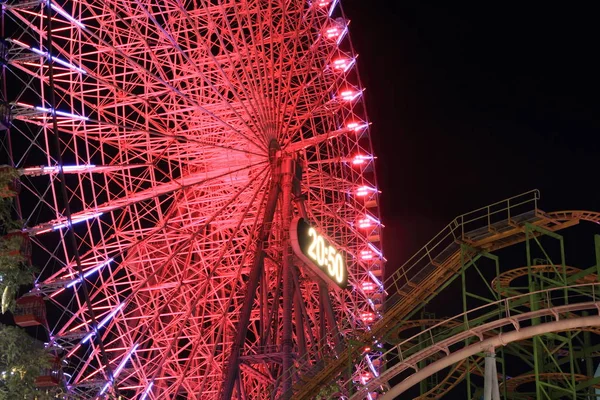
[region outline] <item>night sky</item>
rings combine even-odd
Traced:
[[[457,215],[535,188],[542,192],[541,208],[546,211],[573,209],[600,210],[600,194],[597,170],[600,123],[598,116],[598,25],[593,10],[571,6],[533,5],[481,4],[477,7],[445,2],[441,5],[429,5],[422,1],[369,1],[347,0],[342,3],[350,21],[350,30],[355,49],[359,56],[358,65],[364,85],[378,167],[382,218],[385,225],[384,244],[389,269],[394,269],[423,245]]]

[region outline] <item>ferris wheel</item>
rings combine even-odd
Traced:
[[[4,89],[1,117],[3,162],[19,175],[20,189],[12,213],[21,220],[33,248],[32,261],[39,271],[30,294],[43,298],[47,309],[48,349],[61,358],[64,386],[73,398],[117,397],[135,399],[290,398],[293,384],[326,357],[334,357],[344,344],[379,319],[384,296],[378,196],[368,122],[346,20],[336,0],[62,1],[12,1],[4,2],[2,54]],[[369,352],[350,369],[360,385],[379,372]]]

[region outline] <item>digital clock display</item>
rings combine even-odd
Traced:
[[[290,229],[290,236],[293,249],[297,256],[304,261],[310,269],[327,282],[331,287],[344,289],[347,285],[347,272],[345,258],[335,245],[331,243],[321,235],[317,229],[309,224],[302,218],[297,218],[292,223]]]

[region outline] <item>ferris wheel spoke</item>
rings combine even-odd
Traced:
[[[181,131],[177,134],[171,134],[159,131],[149,130],[134,124],[123,123],[119,124],[106,121],[95,120],[86,116],[68,115],[62,112],[61,117],[63,122],[77,122],[77,124],[58,124],[59,131],[91,140],[95,140],[98,143],[112,144],[117,146],[125,142],[130,147],[136,144],[147,147],[147,140],[154,140],[157,153],[162,153],[159,138],[163,138],[164,147],[172,142],[164,141],[165,139],[188,142],[195,145],[257,156],[265,156],[266,152],[261,149],[261,153],[254,152],[244,148],[245,141],[241,141],[234,147],[220,144],[225,136],[217,131],[212,142],[201,140],[192,132]],[[19,108],[15,115],[17,119],[40,126],[41,122],[47,120],[52,111],[24,103],[15,103]],[[140,148],[139,152],[143,152],[145,149]],[[32,144],[37,142],[32,139]],[[85,120],[85,124],[80,122]]]
[[[156,229],[138,241],[132,243],[124,248],[121,248],[118,253],[112,253],[110,258],[114,258],[120,256],[124,257],[126,253],[130,253],[135,249],[144,244],[149,242],[153,238],[155,238],[163,232],[167,225],[165,225]],[[219,206],[213,214],[206,217],[205,226],[216,220],[219,215],[220,214],[235,201],[239,201],[239,196],[247,190],[254,182],[250,182],[247,186],[241,189],[236,193],[232,194],[230,200],[223,204],[219,204]],[[183,231],[186,238],[175,247],[180,247],[188,244],[191,240],[199,237],[198,235],[202,234],[204,228],[198,229],[196,224],[191,237]],[[259,186],[252,198],[256,198],[256,193],[260,193],[261,187]],[[124,266],[133,261],[126,259],[122,264]],[[175,251],[168,256],[173,258],[177,251]],[[168,222],[171,223],[173,219],[173,215],[171,215]],[[254,203],[251,201],[248,206],[249,207]],[[263,179],[263,183],[267,176],[265,175]],[[89,251],[93,254],[94,249]],[[254,178],[258,179],[260,175]],[[263,173],[267,171],[264,169]],[[156,273],[155,270],[152,274]]]
[[[168,82],[169,78],[165,76],[162,77],[153,73],[147,68],[141,65],[131,56],[122,50],[104,40],[99,34],[92,31],[92,27],[88,25],[87,29],[81,31],[82,34],[96,41],[120,56],[131,68],[166,88],[169,92],[188,103],[195,109],[201,111],[215,120],[220,125],[230,130],[259,149],[264,150],[265,144],[260,144],[252,140],[238,129],[202,105]],[[109,9],[111,18],[115,18],[119,21],[126,25],[128,30],[121,34],[125,37],[132,32],[135,32],[140,38],[144,37],[129,22],[124,21],[114,10]],[[142,44],[145,48],[146,54],[153,59],[154,66],[160,71],[160,67],[161,63],[155,58],[154,51],[148,48],[146,41],[142,39]],[[106,16],[96,15],[97,17],[106,19]],[[109,20],[108,23],[114,22]]]
[[[229,243],[237,236],[237,232],[241,229],[243,221],[245,220],[245,214],[249,211],[258,195],[261,191],[261,184],[253,195],[251,199],[247,204],[246,209],[239,220],[236,228],[229,237]],[[199,299],[204,295],[206,295],[206,291],[209,285],[204,284],[204,289],[199,290],[194,290],[193,297]],[[222,259],[225,254],[225,250],[230,246],[226,245],[221,251],[221,255],[217,259]],[[189,316],[187,313],[186,319],[177,321],[183,325]],[[163,362],[169,358],[166,354],[163,358]],[[157,377],[158,370],[154,375],[153,382]],[[219,265],[220,261],[216,261],[214,265]],[[161,312],[156,312],[157,317]],[[140,327],[143,331],[143,323]],[[213,324],[214,326],[218,326],[220,324]],[[189,359],[193,358],[190,354]],[[203,316],[198,316],[201,318]],[[205,309],[202,310],[205,312]]]
[[[223,63],[219,62],[213,52],[208,50],[208,55],[226,80],[232,92],[238,99],[243,106],[244,102],[240,97],[238,90],[242,92],[246,98],[251,109],[251,114],[245,107],[245,112],[249,115],[254,115],[261,130],[264,140],[267,140],[266,134],[267,124],[264,113],[264,105],[260,99],[256,94],[255,78],[248,75],[248,69],[243,64],[241,69],[243,78],[235,67],[232,72],[234,79],[238,82],[237,89],[227,74],[223,69]],[[245,54],[236,39],[236,36],[245,36],[239,33],[235,35],[228,17],[223,18],[224,25],[227,27],[228,38],[228,42],[232,47],[235,54],[243,54],[248,58],[250,54]],[[231,57],[232,52],[228,51],[223,34],[217,35],[221,51],[225,53],[227,64],[232,66],[240,63]],[[206,18],[211,26],[217,26],[217,20],[209,10],[206,1],[202,0],[201,2],[204,8]],[[195,27],[199,31],[201,31],[197,20],[191,18],[189,12],[185,9],[185,13],[188,19]],[[225,16],[226,14],[223,3],[219,4],[221,15]],[[237,7],[233,7],[236,19],[240,20]],[[246,53],[251,50],[245,45]],[[238,27],[238,33],[242,28]],[[224,33],[225,29],[220,32]],[[246,89],[250,86],[250,90]],[[251,74],[253,69],[250,69]]]
[[[250,210],[253,203],[255,202],[259,195],[259,191],[256,191],[251,199],[248,203],[248,206],[241,215],[235,231],[239,231],[244,221],[246,216]],[[243,265],[250,246],[250,241],[253,240],[253,236],[249,235],[243,248],[245,249],[240,261],[240,265]],[[235,291],[230,291],[230,294],[225,305],[224,305],[223,310],[229,310],[234,300],[234,295]],[[257,228],[261,217],[261,213],[257,213],[252,224],[251,231],[255,231]],[[177,385],[181,385],[186,372],[188,371],[191,365],[190,361],[187,361],[180,379]],[[217,342],[212,345],[212,350],[210,356],[209,365],[211,364],[216,352]],[[234,283],[241,281],[242,268],[239,268],[235,275]],[[221,336],[222,332],[225,327],[221,322],[218,326],[216,335]],[[230,247],[236,234],[231,234],[225,248]],[[263,191],[262,199],[260,200],[260,204],[264,204],[267,195],[267,191]],[[200,386],[202,390],[206,383],[207,375],[206,374]],[[187,360],[191,360],[194,354],[193,352]],[[239,304],[234,312],[239,312]],[[265,180],[263,183],[260,187],[264,187]],[[221,288],[213,288],[214,291]],[[219,259],[223,258],[219,255]]]
[[[26,229],[31,234],[36,235],[67,227],[71,224],[97,218],[104,213],[112,211],[146,200],[197,185],[201,184],[205,184],[212,180],[229,176],[238,173],[250,170],[267,162],[261,162],[232,170],[231,168],[224,168],[207,172],[189,175],[170,182],[159,184],[151,188],[134,193],[129,193],[123,198],[104,203],[93,208],[73,213],[72,213],[70,222],[65,218],[61,218]]]
[[[286,48],[289,58],[295,60],[290,66],[290,70],[287,74],[287,81],[283,77],[279,80],[278,97],[278,114],[277,119],[278,127],[278,131],[282,135],[280,139],[283,142],[293,119],[288,114],[288,109],[295,110],[298,105],[298,101],[304,94],[306,88],[310,87],[311,74],[314,74],[315,64],[318,65],[324,61],[320,59],[317,49],[315,38],[312,37],[311,26],[315,24],[315,30],[319,31],[321,28],[321,23],[311,12],[310,15],[298,20],[298,25],[294,31],[307,30],[305,35],[297,34]],[[303,53],[297,53],[300,46]],[[281,63],[283,63],[284,56],[280,56]],[[289,48],[293,49],[291,54],[289,54]],[[293,86],[297,90],[290,90]],[[312,18],[308,22],[306,18]],[[280,69],[284,69],[281,64]]]
[[[249,126],[247,119],[252,115],[246,112],[247,118],[242,117],[232,106],[228,100],[223,95],[206,76],[196,63],[183,50],[176,40],[165,29],[139,0],[135,1],[142,9],[147,17],[156,27],[160,33],[173,47],[181,57],[187,61],[189,65],[217,96],[222,102],[225,105],[233,112],[235,116],[259,142],[264,140],[266,138],[258,136],[255,129]],[[225,79],[228,86],[239,100],[242,107],[245,107],[239,96],[227,76],[223,74],[221,75]],[[222,72],[222,68],[214,58],[209,49],[205,48],[215,62],[215,66]],[[180,12],[182,8],[180,4],[177,8]]]
[[[257,22],[253,21],[252,16],[257,18],[261,10],[258,10],[253,13],[247,11],[252,9],[247,0],[244,0],[239,8],[234,7],[235,20],[237,21],[237,35],[234,34],[232,26],[228,18],[224,18],[231,36],[232,42],[239,55],[243,55],[248,59],[261,57],[258,47],[259,42],[257,36],[259,32],[257,28]],[[253,63],[242,69],[245,75],[250,75],[251,79],[248,83],[252,86],[253,95],[260,110],[260,115],[263,121],[264,130],[267,135],[273,135],[272,128],[272,122],[269,118],[269,105],[265,96],[264,85],[264,76]],[[224,8],[224,4],[220,4],[222,15],[226,15]],[[206,10],[206,0],[201,0]],[[247,32],[243,29],[244,25],[248,27]],[[236,40],[239,36],[242,40]]]

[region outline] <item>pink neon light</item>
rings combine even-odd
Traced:
[[[53,298],[64,291],[65,289],[66,288],[62,288],[53,293],[48,297]]]
[[[367,383],[372,377],[371,373],[367,372],[360,375],[360,381],[363,385]]]
[[[358,227],[364,229],[371,227],[373,225],[371,220],[367,218],[363,218],[358,220]]]
[[[355,99],[358,95],[358,92],[351,90],[345,90],[340,93],[341,100],[342,99],[346,101],[351,101]]]
[[[367,127],[367,124],[363,122],[351,122],[346,125],[347,128],[356,132],[357,132]]]
[[[371,322],[373,322],[375,318],[375,315],[371,312],[367,312],[365,313],[361,313],[361,315],[360,316],[362,321],[366,323]]]
[[[331,28],[326,31],[326,36],[329,40],[330,39],[336,38],[340,36],[340,33],[338,28]]]
[[[374,256],[373,257],[373,252],[369,250],[363,250],[360,252],[360,256],[362,260],[372,260]]]
[[[338,71],[346,72],[354,63],[353,59],[342,58],[340,59],[334,60],[331,66],[333,70]]]
[[[15,43],[22,47],[26,48],[30,48],[28,47],[30,46],[16,39],[11,39],[11,42]]]
[[[368,195],[369,195],[369,193],[375,192],[375,189],[372,188],[367,186],[360,186],[356,191],[356,196],[359,197],[364,197]]]
[[[365,163],[369,160],[373,158],[369,156],[360,155],[356,155],[353,160],[352,163],[354,165],[360,165]]]
[[[371,292],[375,290],[375,285],[373,282],[369,281],[364,281],[366,282],[362,282],[361,287],[363,291],[367,292]]]

